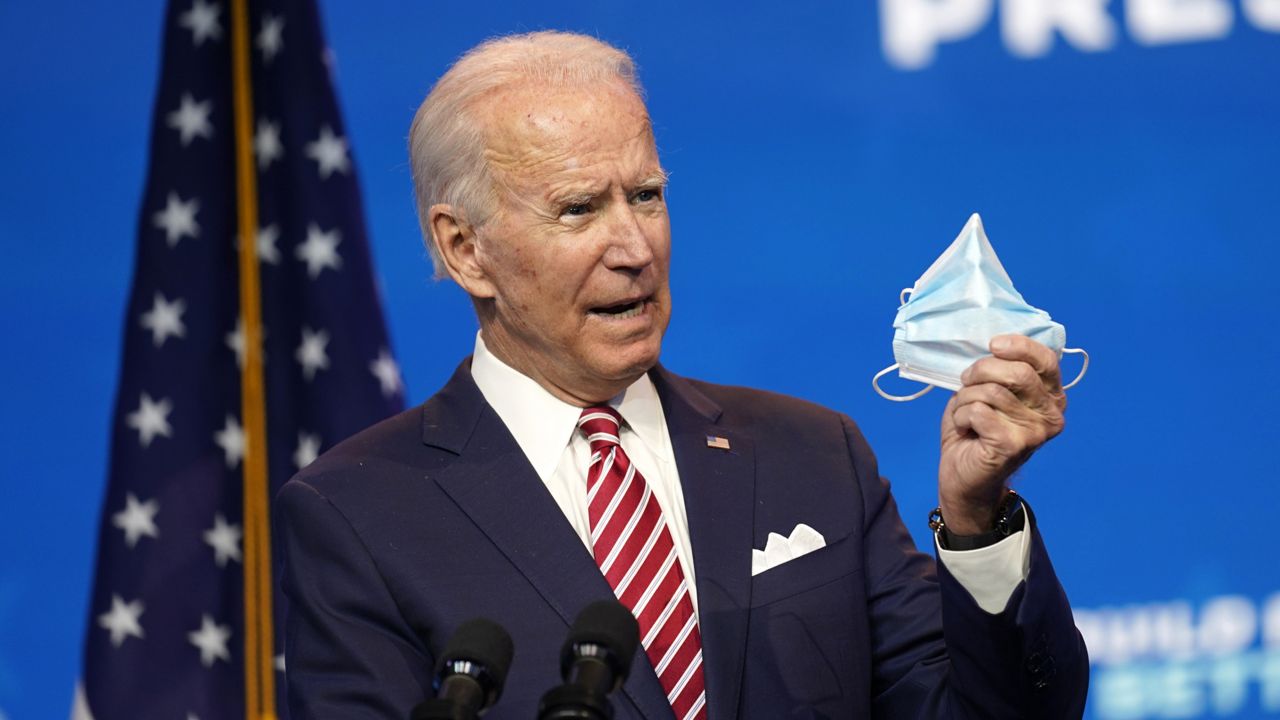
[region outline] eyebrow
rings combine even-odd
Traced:
[[[604,186],[587,182],[566,185],[551,191],[546,196],[549,201],[554,204],[563,204],[589,200],[598,196],[604,191]],[[643,175],[631,183],[633,188],[643,188],[666,187],[669,177],[665,170],[659,169]]]
[[[554,204],[562,204],[588,200],[597,196],[603,191],[601,185],[588,183],[576,183],[554,189],[546,195],[548,200]]]
[[[669,183],[669,174],[664,170],[660,168],[657,170],[647,174],[633,184],[636,187],[642,187],[665,186]]]

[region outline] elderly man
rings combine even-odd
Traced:
[[[942,420],[940,564],[915,551],[868,446],[851,420],[823,408],[778,395],[681,378],[657,364],[672,305],[668,284],[670,229],[662,166],[630,58],[596,39],[564,33],[536,33],[490,40],[465,55],[441,78],[416,115],[410,142],[421,219],[435,265],[472,296],[480,327],[473,354],[428,402],[340,444],[284,487],[277,506],[290,608],[286,641],[290,703],[294,717],[403,717],[430,695],[434,660],[460,622],[483,615],[509,628],[517,648],[504,695],[488,718],[531,718],[541,693],[558,684],[558,651],[573,616],[592,601],[615,596],[637,616],[643,640],[631,677],[614,699],[618,718],[953,717],[1071,717],[1082,713],[1087,673],[1086,654],[1032,518],[1005,488],[1007,478],[1038,446],[1062,430],[1064,402],[1055,354],[1024,337],[997,337],[947,406]],[[775,532],[798,547],[763,553]]]

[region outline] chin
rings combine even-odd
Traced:
[[[597,363],[601,376],[621,381],[625,380],[630,381],[645,373],[657,363],[660,355],[661,343],[660,339],[629,344],[623,348],[614,347],[601,350],[596,356],[601,361]]]

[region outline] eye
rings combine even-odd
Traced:
[[[640,203],[646,203],[655,201],[661,199],[662,193],[660,188],[646,188],[637,191],[633,198],[633,202]]]
[[[562,211],[561,215],[576,216],[582,216],[588,214],[591,209],[589,204],[583,203],[576,203],[566,206]]]

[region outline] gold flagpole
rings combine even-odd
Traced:
[[[246,717],[250,720],[273,720],[276,716],[274,683],[272,594],[265,397],[262,358],[261,296],[256,241],[258,223],[256,173],[253,151],[252,111],[248,0],[231,0],[232,75],[236,158],[236,181],[239,246],[238,250],[240,315],[245,351],[241,383],[242,411],[246,445],[243,467],[244,587],[244,654]]]

